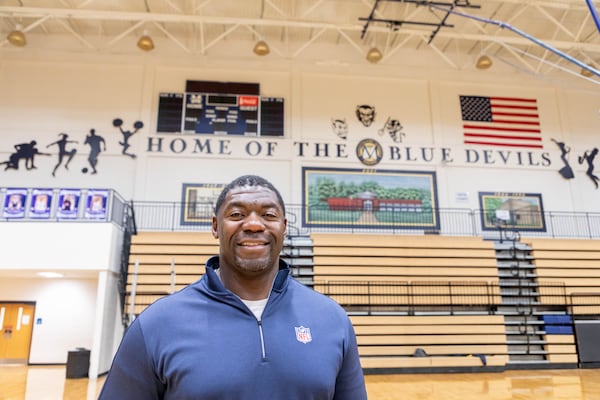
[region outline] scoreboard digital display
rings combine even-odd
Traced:
[[[232,94],[187,92],[185,93],[160,93],[158,108],[157,133],[180,133],[251,136],[284,136],[284,98],[267,97],[251,94]]]

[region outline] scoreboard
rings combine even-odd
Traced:
[[[256,94],[237,94],[186,92],[184,93],[160,93],[159,97],[157,127],[157,133],[181,133],[227,135],[256,136],[284,136],[284,98],[262,97]]]

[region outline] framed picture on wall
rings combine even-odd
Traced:
[[[86,219],[97,220],[106,220],[107,216],[107,205],[109,193],[109,190],[105,189],[89,189],[87,193],[86,203],[85,207],[84,216]]]
[[[29,209],[29,214],[30,218],[42,219],[46,219],[50,218],[53,196],[53,189],[36,189],[31,190],[31,203]]]
[[[303,199],[303,225],[314,227],[347,227],[419,229],[435,231],[439,230],[439,215],[435,172],[423,171],[404,171],[316,168],[305,167],[302,169]]]
[[[81,195],[81,189],[60,189],[58,193],[58,203],[56,213],[56,217],[59,219],[77,219],[79,212],[79,206]]]
[[[181,221],[181,225],[208,225],[212,223],[212,218],[215,204],[217,199],[225,184],[216,183],[184,183],[182,189],[182,198]]]
[[[499,226],[524,231],[536,231],[545,232],[546,228],[541,194],[533,193],[512,193],[490,192],[479,192],[479,201],[481,212],[481,222],[483,230],[496,230]]]
[[[25,218],[25,208],[28,192],[27,188],[7,188],[5,195],[3,209],[3,217],[10,219]]]

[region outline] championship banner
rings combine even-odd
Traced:
[[[4,202],[3,215],[4,218],[24,218],[25,214],[25,207],[27,196],[27,188],[7,188]]]
[[[49,219],[51,214],[51,210],[53,195],[53,189],[32,189],[31,196],[31,200],[29,212],[29,217],[39,219]]]

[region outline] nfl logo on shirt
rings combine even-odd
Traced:
[[[305,326],[301,326],[299,327],[295,327],[296,337],[297,340],[302,343],[307,343],[312,341],[312,337],[311,335],[310,328],[304,327]]]

